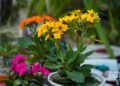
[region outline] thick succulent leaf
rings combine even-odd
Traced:
[[[84,76],[85,78],[89,76],[91,73],[91,68],[94,66],[90,65],[84,65],[80,67],[79,72],[81,72]]]
[[[71,63],[75,62],[78,57],[78,52],[73,52],[73,53],[70,58],[69,60],[68,58],[67,65],[73,64]]]
[[[66,73],[67,73],[69,79],[77,83],[83,83],[85,80],[84,75],[82,73],[75,71],[71,72],[67,71]]]
[[[61,65],[59,65],[52,63],[46,63],[44,64],[45,66],[46,67],[53,70],[57,69],[61,67]]]

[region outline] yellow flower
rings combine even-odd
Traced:
[[[62,31],[64,32],[68,30],[69,29],[67,25],[62,25]]]
[[[53,27],[52,32],[58,32],[60,30],[58,28],[54,28]]]
[[[67,22],[67,23],[72,21],[73,20],[78,19],[76,18],[80,18],[79,17],[75,15],[71,15],[69,16],[65,16],[61,18],[59,18],[59,21],[63,22]]]
[[[92,10],[88,10],[86,11],[90,14],[94,14],[96,13]]]
[[[99,15],[96,13],[93,15],[94,20],[95,20],[99,21],[100,19]]]
[[[43,33],[40,25],[37,29],[38,35],[38,37],[41,37]]]
[[[55,33],[53,34],[55,39],[60,39],[61,38],[61,34],[59,33]]]
[[[70,13],[73,15],[75,15],[81,13],[81,10],[76,10]]]
[[[89,13],[86,19],[87,21],[93,23],[94,21],[94,19]]]
[[[43,33],[44,34],[48,32],[48,28],[44,28]]]
[[[92,10],[88,10],[87,13],[82,13],[81,16],[81,21],[87,20],[85,21],[92,23],[100,20],[100,19],[97,13],[96,13]]]
[[[64,24],[61,23],[63,22],[54,22],[50,21],[48,22],[47,22],[44,24],[40,26],[39,25],[37,29],[38,35],[38,37],[44,36],[46,41],[48,39],[51,37],[54,37],[54,39],[60,39],[62,35],[66,30],[67,32],[68,26]]]
[[[81,20],[85,20],[88,16],[88,14],[87,13],[83,13],[81,16]]]
[[[44,24],[49,27],[54,27],[54,22],[51,22],[49,21]]]
[[[87,10],[88,13],[92,18],[90,18],[88,20],[90,20],[91,19],[93,22],[99,21],[100,19],[99,15],[95,12],[93,10]],[[93,20],[92,19],[93,19]]]

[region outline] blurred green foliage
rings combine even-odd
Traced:
[[[61,0],[63,1],[59,0],[38,0],[40,1],[36,0],[32,0],[31,3],[29,11],[28,16],[37,15],[49,15],[53,16],[57,18],[57,17],[62,16],[60,15],[67,12],[65,11],[69,11],[67,9],[69,4],[73,1],[71,0]]]

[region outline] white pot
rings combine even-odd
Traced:
[[[105,79],[103,77],[93,73],[91,73],[94,78],[95,76],[95,80],[96,79],[101,83],[97,86],[104,86],[105,82]],[[49,74],[48,78],[48,82],[53,86],[64,86],[59,84],[58,84],[52,81],[51,78],[53,76],[57,74],[58,74],[58,72],[54,72],[50,74]]]

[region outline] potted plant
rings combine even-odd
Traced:
[[[87,39],[89,39],[91,38],[87,36],[86,32],[89,27],[89,26],[94,25],[94,23],[98,22],[100,19],[97,13],[92,10],[88,10],[87,12],[82,12],[79,10],[75,10],[75,11],[70,13],[70,14],[65,16],[61,18],[60,17],[58,22],[63,22],[61,23],[67,25],[68,30],[64,33],[67,33],[70,39],[72,39],[73,40],[76,46],[74,47],[73,48],[69,42],[70,41],[66,42],[66,47],[65,49],[61,47],[59,41],[55,42],[57,43],[57,46],[56,55],[52,55],[50,56],[56,59],[57,57],[57,61],[56,62],[52,61],[52,60],[45,64],[46,67],[52,70],[57,70],[57,72],[54,72],[48,76],[48,81],[49,81],[51,85],[56,86],[90,86],[101,86],[105,83],[103,78],[99,76],[99,77],[98,81],[95,76],[97,75],[91,73],[91,70],[92,66],[90,65],[81,65],[88,56],[92,54],[92,51],[85,53],[82,52],[86,49],[86,45]],[[55,26],[56,25],[48,27],[50,26],[46,27],[48,28],[52,28],[54,31]],[[59,37],[62,38],[59,31],[58,30],[57,36],[61,36]],[[39,34],[39,29],[41,30],[42,28],[38,28],[38,32]],[[58,27],[58,28],[63,29],[62,27]],[[102,79],[102,84],[101,82]]]

